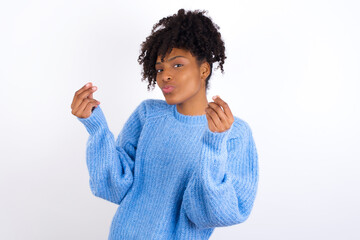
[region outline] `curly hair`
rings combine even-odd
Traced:
[[[226,58],[225,53],[225,47],[219,31],[220,27],[214,23],[210,17],[204,16],[205,10],[202,11],[198,10],[185,12],[185,9],[179,9],[177,14],[163,18],[153,25],[151,33],[141,45],[141,52],[138,58],[138,63],[143,65],[141,81],[148,80],[148,84],[147,89],[150,90],[150,86],[154,87],[156,83],[156,73],[155,64],[158,56],[160,56],[162,62],[166,54],[170,53],[173,48],[178,48],[190,51],[193,56],[195,56],[198,65],[205,61],[209,62],[210,68],[210,73],[206,80],[206,90],[208,90],[209,80],[212,73],[213,63],[218,62],[219,64],[216,69],[221,68],[221,72],[224,74],[223,65]]]

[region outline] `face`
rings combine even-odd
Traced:
[[[156,78],[157,85],[159,86],[163,93],[168,104],[180,104],[187,101],[195,101],[205,96],[205,80],[209,73],[209,66],[207,62],[204,63],[199,66],[191,52],[183,49],[173,48],[171,52],[164,57],[164,61],[160,62],[162,57],[158,56],[155,67],[157,73]],[[167,86],[171,86],[168,88],[163,88]]]

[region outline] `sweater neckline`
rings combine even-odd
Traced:
[[[177,109],[176,104],[174,104],[173,106],[172,104],[172,109],[174,117],[179,121],[190,125],[204,124],[208,122],[207,121],[206,114],[200,115],[185,115],[178,112]]]

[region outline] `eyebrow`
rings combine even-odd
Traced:
[[[169,59],[166,61],[171,61],[179,57],[182,57],[187,58],[184,56],[178,55],[180,56],[176,56]],[[157,62],[156,65],[159,64],[161,64],[161,62]]]

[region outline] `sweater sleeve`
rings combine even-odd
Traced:
[[[184,192],[183,201],[185,211],[188,218],[199,228],[209,228],[229,226],[244,222],[249,216],[253,205],[257,190],[258,180],[258,159],[256,147],[249,124],[245,123],[246,128],[242,135],[235,138],[228,139],[230,130],[219,133],[212,132],[208,129],[204,133],[202,140],[203,146],[201,150],[200,166],[198,171],[194,171]]]
[[[88,118],[78,118],[79,121],[83,123],[90,135],[87,141],[86,150],[86,160],[89,173],[89,182],[92,193],[96,196],[104,199],[116,204],[120,203],[130,188],[134,179],[133,174],[138,140],[144,124],[146,115],[145,100],[137,106],[124,125],[115,142],[114,134],[109,130],[107,122],[100,106],[96,107]]]

